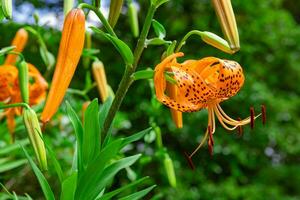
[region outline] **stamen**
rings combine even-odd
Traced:
[[[243,129],[242,125],[239,125],[237,130],[238,136],[242,136],[243,134]],[[241,121],[241,119],[239,116],[238,121]]]
[[[209,137],[209,141],[210,140],[212,145],[214,145],[214,141],[212,132],[210,126],[208,126]]]
[[[195,166],[192,160],[191,156],[190,156],[185,152],[184,151],[184,155],[186,159],[187,160],[189,165],[192,170],[195,170]]]
[[[253,107],[251,107],[250,110],[250,123],[251,129],[254,129],[254,122],[255,118],[254,120],[255,116],[255,112]]]
[[[208,149],[211,156],[213,155],[213,150],[214,142],[212,132],[210,126],[208,126],[209,139],[208,140]]]
[[[265,105],[261,105],[262,119],[262,124],[265,125],[266,123],[266,106]]]

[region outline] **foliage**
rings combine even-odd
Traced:
[[[259,121],[255,125],[255,130],[245,127],[243,136],[239,137],[228,134],[225,130],[218,128],[215,135],[214,155],[211,159],[205,146],[194,158],[196,171],[190,170],[182,152],[191,152],[203,135],[206,124],[207,111],[184,115],[184,128],[176,129],[171,119],[169,111],[158,103],[151,92],[151,81],[138,80],[132,85],[110,130],[112,140],[106,139],[106,145],[101,147],[100,154],[112,143],[119,143],[119,148],[115,149],[115,156],[111,155],[102,171],[118,171],[120,165],[124,170],[104,182],[104,186],[97,188],[98,192],[105,188],[111,188],[103,194],[102,199],[118,193],[123,187],[122,196],[128,196],[138,189],[143,192],[151,185],[158,184],[151,193],[154,199],[300,199],[298,188],[300,183],[299,166],[300,145],[299,122],[300,90],[297,84],[300,72],[298,65],[300,58],[300,26],[285,7],[288,1],[255,0],[249,1],[236,0],[232,2],[239,28],[241,49],[237,54],[229,55],[207,45],[197,37],[191,37],[182,48],[186,56],[192,59],[196,59],[207,56],[214,56],[237,61],[242,65],[246,76],[246,82],[238,95],[222,104],[224,110],[235,116],[248,116],[251,104],[258,111],[263,103],[267,108],[267,125],[263,127]],[[59,112],[44,132],[46,142],[54,152],[54,156],[48,151],[50,170],[44,175],[51,186],[54,194],[63,198],[83,192],[92,192],[92,188],[83,187],[71,188],[67,186],[83,178],[92,178],[74,173],[74,169],[81,167],[82,175],[89,165],[98,175],[88,181],[102,180],[100,167],[93,168],[93,158],[97,157],[95,149],[98,145],[90,145],[93,141],[89,126],[103,126],[103,112],[107,109],[104,104],[100,109],[99,124],[81,124],[80,117],[83,101],[81,97],[70,92],[64,97],[70,104],[63,104]],[[155,15],[154,28],[147,39],[158,38],[161,46],[148,45],[138,66],[138,70],[154,69],[165,49],[164,45],[174,40],[179,41],[190,29],[207,30],[222,35],[217,19],[208,0],[172,0],[160,7]],[[105,65],[109,83],[115,92],[123,74],[124,66],[122,59],[109,41],[120,43],[118,39],[113,37],[106,38],[95,33],[92,38],[92,47],[101,51],[97,56]],[[0,180],[9,190],[21,195],[28,193],[34,198],[41,198],[44,194],[35,191],[39,184],[28,166],[23,166],[0,174]],[[24,52],[24,57],[44,72],[48,69],[39,54],[39,43],[32,37]],[[136,40],[129,31],[129,25],[126,15],[121,15],[115,29],[116,35],[121,35],[127,46],[119,45],[124,48],[133,49]],[[47,27],[40,27],[40,32],[46,43],[48,51],[57,56],[60,34],[57,30]],[[0,24],[0,28],[4,34],[0,35],[0,47],[9,46],[11,39],[18,28],[23,25],[8,22]],[[121,148],[124,139],[116,139],[128,136],[150,126],[154,129],[145,134],[144,141],[139,141]],[[172,159],[176,176],[177,188],[171,187],[164,166],[164,159],[168,156]],[[87,89],[82,80],[85,80],[86,74],[84,67],[78,67],[70,88]],[[0,122],[1,147],[9,141],[4,119]],[[149,5],[149,1],[140,1],[139,21],[143,22]],[[12,161],[17,163],[25,158],[19,150],[8,155]],[[26,138],[24,127],[17,126],[16,135],[17,139]],[[94,111],[94,115],[88,114],[92,121],[98,118],[95,112],[98,108],[93,103],[87,113]],[[94,88],[86,93],[90,99],[99,96]],[[123,163],[125,158],[137,163],[131,168]],[[128,64],[132,64],[131,55],[122,55]],[[126,157],[138,153],[144,154],[136,161],[139,156]],[[80,137],[84,134],[90,135],[85,141]],[[4,189],[0,197],[8,198]],[[139,181],[144,181],[144,176],[149,176],[141,186]],[[299,16],[299,12],[293,10],[295,17]],[[17,119],[17,124],[22,124],[21,119]],[[26,147],[31,156],[32,151]],[[58,162],[54,161],[52,157],[57,158]],[[37,112],[42,108],[36,107]],[[83,149],[80,145],[88,147]],[[60,178],[55,177],[56,172]],[[14,182],[13,187],[9,182]],[[118,51],[122,54],[122,48]],[[59,167],[64,173],[60,172]]]

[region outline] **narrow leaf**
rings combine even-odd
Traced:
[[[74,128],[76,136],[77,144],[77,166],[80,173],[83,169],[82,152],[83,134],[83,128],[80,120],[75,112],[71,106],[68,102],[66,102],[67,108],[67,112],[70,120]]]
[[[26,159],[21,159],[21,160],[6,162],[7,163],[2,163],[0,166],[0,173],[1,173],[11,170],[20,166],[24,165],[27,161]]]
[[[150,177],[146,177],[142,178],[133,182],[122,187],[111,192],[107,193],[97,200],[109,200],[113,197],[126,190],[130,188],[132,188],[137,185],[149,178]]]
[[[136,155],[124,158],[117,161],[113,163],[107,167],[105,169],[102,173],[100,177],[95,181],[97,182],[90,183],[86,183],[90,187],[88,187],[86,192],[78,199],[87,200],[88,200],[96,198],[99,193],[103,190],[115,175],[121,170],[127,167],[128,167],[137,161],[137,160],[141,155],[139,154],[137,155]]]
[[[85,166],[91,161],[92,161],[95,157],[100,151],[101,138],[100,135],[99,114],[98,115],[99,110],[98,101],[97,99],[94,99],[89,105],[86,110],[84,116],[84,133],[83,138],[82,149],[83,161]]]
[[[95,27],[90,27],[94,32],[99,34],[108,39],[115,47],[119,52],[126,64],[130,65],[133,64],[134,60],[134,58],[133,54],[131,50],[127,44],[121,40],[116,37],[109,34],[107,34],[100,30]]]
[[[25,147],[21,146],[25,155],[26,156],[31,167],[37,178],[39,182],[45,197],[48,200],[55,200],[55,198],[50,186],[46,179],[40,170],[31,158],[27,152],[24,148]]]
[[[3,154],[7,154],[15,150],[20,148],[19,144],[22,144],[20,145],[24,146],[29,144],[29,140],[28,139],[24,139],[24,140],[17,141],[13,144],[8,145],[4,147],[1,147],[0,152],[0,156],[5,155]]]
[[[165,30],[164,26],[154,19],[152,21],[152,25],[154,29],[156,36],[161,39],[165,38],[166,34],[166,30]]]
[[[155,187],[157,186],[155,185],[152,186],[140,191],[127,196],[119,199],[120,200],[136,200],[140,199],[146,195]]]
[[[80,199],[83,198],[91,187],[96,187],[97,184],[101,178],[102,173],[108,161],[109,161],[116,156],[120,149],[121,145],[123,141],[122,139],[118,139],[108,144],[98,155],[95,159],[95,160],[90,163],[85,171],[86,172],[83,172],[82,176],[79,177],[78,188],[76,192],[76,199]]]
[[[152,130],[151,126],[150,128],[148,128],[144,130],[132,135],[128,137],[124,138],[122,146],[123,147],[142,138],[143,137]]]
[[[77,172],[75,172],[72,174],[63,181],[62,186],[60,200],[73,200],[75,196],[75,194],[77,183]]]
[[[142,70],[138,71],[133,74],[133,78],[134,80],[147,79],[152,79],[154,75],[154,71],[152,70],[146,69],[148,70]]]

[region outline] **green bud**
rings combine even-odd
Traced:
[[[205,32],[201,32],[201,37],[204,42],[222,51],[227,53],[232,54],[236,52],[236,50],[232,50],[229,45],[227,41],[215,34],[210,32],[204,31]]]
[[[37,159],[41,170],[47,170],[47,163],[46,152],[43,140],[42,139],[42,134],[39,122],[36,114],[34,110],[30,108],[25,108],[23,112],[23,118],[31,144],[32,145]]]
[[[128,13],[129,21],[132,33],[135,38],[139,36],[139,31],[138,14],[137,9],[135,5],[131,2],[128,6]]]
[[[12,0],[1,0],[1,5],[3,13],[3,14],[7,19],[11,19],[12,17]]]
[[[18,73],[19,79],[19,84],[22,98],[23,102],[28,104],[29,102],[29,82],[28,67],[27,63],[23,60],[18,64],[19,75]]]
[[[167,174],[168,180],[170,185],[175,188],[176,186],[176,178],[173,162],[171,158],[170,158],[168,154],[165,154],[164,163],[165,170]]]
[[[123,3],[123,0],[111,0],[110,3],[109,15],[108,20],[109,24],[113,27],[115,26],[118,20],[119,16],[120,15]]]

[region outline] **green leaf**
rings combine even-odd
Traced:
[[[0,164],[0,173],[2,173],[13,169],[23,165],[28,162],[27,161],[26,159],[20,159],[22,160],[10,161]]]
[[[83,172],[83,167],[82,152],[83,134],[83,128],[80,120],[79,119],[77,115],[71,106],[68,102],[66,102],[67,108],[67,113],[72,124],[74,128],[76,136],[77,142],[77,167],[79,171],[79,174],[82,170]]]
[[[120,188],[115,190],[108,193],[107,193],[100,198],[96,200],[109,200],[113,197],[126,190],[132,188],[136,186],[142,182],[149,178],[150,177],[146,177],[142,178],[126,185]]]
[[[76,192],[76,199],[80,199],[87,194],[89,190],[97,185],[101,178],[102,173],[108,161],[109,161],[116,156],[120,149],[123,141],[123,139],[118,139],[110,143],[105,147],[102,150],[94,160],[88,165],[86,170],[83,172],[82,176],[79,177],[78,188]],[[99,192],[100,193],[101,189]]]
[[[47,150],[48,150],[48,155],[50,158],[53,164],[55,170],[58,176],[60,183],[62,183],[64,179],[63,171],[62,170],[61,166],[58,161],[56,157],[55,153],[50,146],[49,143],[44,140],[43,140]]]
[[[141,70],[136,72],[132,75],[134,80],[147,79],[152,79],[154,75],[154,70],[150,69],[146,69],[148,70]]]
[[[162,45],[171,44],[171,41],[167,41],[161,38],[155,37],[157,38],[154,38],[146,40],[145,44],[146,48],[148,45]]]
[[[106,167],[97,180],[97,181],[92,184],[90,182],[86,182],[86,183],[88,186],[87,190],[86,191],[81,198],[79,198],[77,199],[88,200],[93,199],[97,197],[99,193],[103,190],[115,175],[121,170],[127,167],[128,167],[137,161],[137,160],[141,155],[142,154],[138,154],[133,156],[132,156],[121,159],[113,163],[107,167]]]
[[[29,140],[28,139],[24,139],[24,140],[17,141],[13,144],[8,145],[4,147],[1,147],[0,152],[0,156],[10,153],[15,150],[20,148],[19,144],[22,144],[20,145],[24,146],[29,144]]]
[[[73,172],[72,174],[63,181],[62,186],[60,198],[60,200],[73,200],[75,196],[75,194],[77,183],[77,172]]]
[[[151,186],[145,189],[140,191],[127,196],[119,199],[120,200],[136,200],[140,199],[146,195],[155,187],[156,187],[156,185],[152,185],[154,186]]]
[[[83,138],[82,149],[83,161],[85,166],[91,161],[95,158],[95,157],[100,151],[101,138],[100,135],[99,115],[98,112],[99,112],[98,99],[94,99],[89,105],[86,110],[84,116],[84,133]]]
[[[154,19],[152,19],[152,25],[154,29],[156,36],[161,39],[165,38],[166,34],[166,30],[165,30],[164,26]]]
[[[54,194],[53,193],[49,185],[49,184],[44,176],[40,170],[31,158],[27,152],[24,148],[25,147],[21,146],[25,155],[27,158],[31,167],[37,178],[39,182],[45,197],[48,200],[55,200]]]
[[[134,58],[133,54],[131,50],[127,44],[121,40],[116,37],[109,34],[105,33],[97,28],[95,27],[90,27],[94,32],[99,34],[108,39],[115,47],[119,52],[123,59],[126,64],[129,65],[133,64],[134,60]]]
[[[88,48],[84,48],[82,54],[82,56],[91,56],[99,53],[101,51],[98,49]]]
[[[109,96],[104,103],[100,109],[99,114],[99,118],[100,128],[102,129],[104,125],[104,122],[106,118],[110,108],[113,101],[113,98],[110,96]],[[107,145],[110,139],[111,135],[111,128],[110,126],[108,133],[104,139],[102,146],[102,148]]]
[[[48,68],[52,68],[55,64],[55,58],[52,53],[47,50],[47,49],[40,47],[40,54],[43,61],[47,67]]]
[[[132,135],[128,137],[124,138],[123,142],[122,147],[125,147],[127,145],[140,139],[143,137],[152,130],[152,127],[148,128],[144,130]]]

